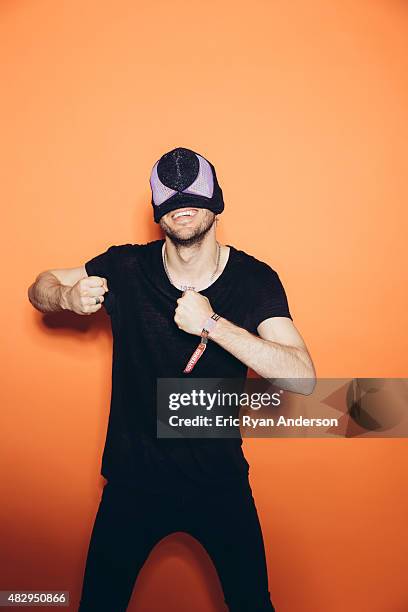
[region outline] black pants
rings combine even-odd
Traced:
[[[204,547],[213,561],[221,583],[227,608],[232,612],[274,612],[269,593],[264,545],[256,508],[249,482],[245,482],[231,489],[213,493],[207,491],[188,493],[178,489],[166,494],[144,493],[110,482],[105,485],[91,535],[84,576],[79,612],[121,612],[126,611],[137,576],[154,545],[165,536],[176,531],[187,532],[197,539]]]

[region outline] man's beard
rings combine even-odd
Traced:
[[[206,215],[199,226],[193,231],[193,234],[187,237],[181,237],[169,227],[163,218],[160,218],[159,225],[175,246],[190,246],[200,244],[205,236],[214,224],[216,215],[208,210]]]

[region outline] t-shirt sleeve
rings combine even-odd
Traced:
[[[285,290],[277,272],[268,265],[266,263],[256,274],[257,285],[254,291],[250,316],[251,328],[256,332],[258,325],[267,318],[274,317],[287,317],[293,320],[291,315]]]
[[[108,286],[109,292],[116,294],[120,293],[121,281],[121,275],[123,268],[123,257],[127,246],[132,246],[130,245],[114,245],[109,247],[106,251],[95,256],[84,264],[88,276],[96,276],[106,278]]]

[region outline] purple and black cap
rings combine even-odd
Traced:
[[[152,202],[154,213],[154,220],[157,224],[161,217],[171,211],[182,207],[206,208],[217,214],[223,212],[224,204],[222,191],[218,183],[215,168],[209,161],[202,156],[189,149],[178,147],[166,153],[154,164],[150,178],[150,184],[152,192]]]

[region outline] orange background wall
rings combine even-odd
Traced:
[[[111,341],[109,321],[104,309],[93,318],[66,313],[43,316],[28,304],[27,289],[41,270],[80,265],[112,244],[144,242],[161,236],[152,219],[148,178],[152,166],[162,153],[179,145],[195,149],[214,162],[227,204],[218,227],[219,239],[251,253],[276,268],[284,284],[294,321],[307,343],[320,377],[407,377],[407,279],[408,5],[402,1],[334,0],[202,2],[182,0],[148,2],[79,0],[2,0],[0,7],[1,100],[0,105],[0,187],[2,194],[3,367],[1,429],[0,589],[69,589],[76,610],[89,538],[103,483],[99,469],[108,416],[111,373]],[[244,442],[251,467],[251,480],[264,532],[271,591],[278,612],[407,612],[407,439],[258,439]],[[215,571],[199,546],[186,536],[173,535],[153,551],[137,583],[130,608],[142,612],[220,612],[224,609]]]

